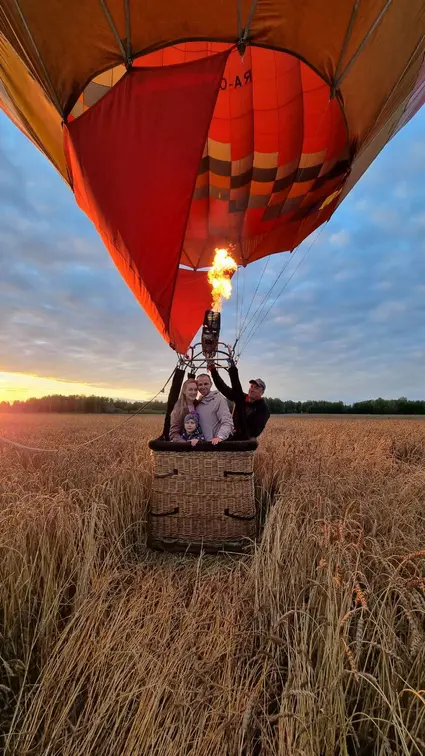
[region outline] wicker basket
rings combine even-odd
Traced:
[[[257,524],[253,474],[253,466],[256,442],[226,442],[214,448],[209,444],[199,444],[195,447],[185,444],[179,444],[161,441],[154,441],[149,444],[153,458],[154,476],[148,523],[148,546],[157,549],[198,553],[202,550],[215,553],[219,551],[243,551],[256,536]]]

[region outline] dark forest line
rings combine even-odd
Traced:
[[[265,397],[272,414],[342,414],[425,415],[425,400],[410,400],[405,397],[394,399],[378,398],[347,404],[341,401],[309,400],[304,402]],[[24,401],[0,402],[0,412],[17,413],[94,413],[98,414],[129,413],[139,410],[146,402],[133,402],[122,400],[115,400],[107,397],[72,395],[74,396],[52,395],[41,398],[31,398]],[[166,402],[153,401],[142,412],[148,414],[165,414]]]

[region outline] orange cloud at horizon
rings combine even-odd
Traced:
[[[0,402],[4,401],[9,402],[31,398],[39,398],[51,394],[74,395],[83,395],[87,396],[94,395],[110,397],[115,399],[146,400],[150,398],[151,394],[138,388],[131,389],[127,388],[101,387],[90,384],[43,377],[37,375],[21,373],[0,372]]]

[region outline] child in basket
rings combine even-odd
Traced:
[[[190,442],[193,447],[200,441],[205,441],[200,425],[199,420],[199,415],[195,412],[191,412],[186,415],[184,419],[184,429],[181,435],[184,440]]]

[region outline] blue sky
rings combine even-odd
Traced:
[[[388,145],[322,231],[312,246],[316,233],[293,255],[274,255],[269,262],[249,316],[255,312],[282,266],[288,264],[265,306],[264,314],[285,283],[285,290],[243,352],[240,364],[242,380],[261,376],[267,384],[266,395],[300,400],[325,398],[349,402],[379,396],[425,398],[425,109]],[[70,393],[73,383],[78,391],[102,391],[105,395],[143,398],[156,393],[174,366],[174,355],[156,331],[120,277],[94,229],[76,205],[71,192],[42,154],[1,114],[0,119],[0,373],[6,386],[8,374],[22,374],[19,380],[30,391],[32,376],[64,380],[63,393]],[[239,304],[244,286],[245,311],[265,265],[260,260],[239,277]],[[223,308],[224,340],[234,340],[236,290],[232,302]]]

